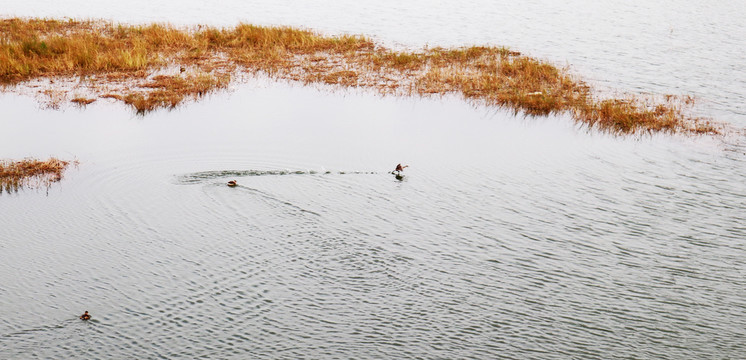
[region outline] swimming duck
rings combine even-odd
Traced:
[[[397,164],[397,165],[394,171],[391,172],[391,174],[394,174],[397,180],[402,180],[404,175],[402,173],[404,169],[408,167],[408,165],[406,165],[402,166],[401,164]]]
[[[82,315],[80,317],[81,320],[89,320],[91,317],[88,312],[89,311],[84,311],[86,312]]]
[[[237,182],[234,180],[230,180],[232,181],[228,181],[227,185],[230,187],[234,187],[237,186]]]

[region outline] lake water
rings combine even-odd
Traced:
[[[746,143],[738,131],[723,138],[670,136],[616,137],[578,129],[567,116],[528,119],[502,110],[472,106],[457,98],[396,98],[355,91],[336,92],[258,78],[172,111],[159,111],[140,118],[121,105],[100,101],[84,109],[42,110],[33,98],[0,94],[0,158],[57,157],[81,161],[54,187],[0,195],[0,358],[309,358],[660,359],[741,358],[746,351]],[[600,89],[622,92],[692,94],[698,98],[697,112],[740,129],[746,127],[745,4],[683,1],[604,3],[585,1],[473,2],[467,6],[457,2],[229,1],[212,4],[194,0],[175,2],[0,1],[0,15],[103,18],[132,23],[166,21],[177,24],[233,25],[237,22],[300,26],[330,33],[363,33],[391,47],[501,45],[569,67]],[[399,162],[410,165],[401,181],[388,174]],[[94,316],[91,322],[76,319],[86,309]],[[239,187],[226,187],[227,180],[238,180]]]

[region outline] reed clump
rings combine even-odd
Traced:
[[[134,107],[138,113],[143,113],[154,110],[158,108],[173,108],[177,106],[188,97],[196,99],[215,89],[227,87],[230,77],[224,74],[220,75],[202,74],[184,76],[178,75],[158,75],[141,85],[141,86],[150,90],[136,91],[131,92],[120,99],[126,103]],[[111,97],[116,98],[110,94],[107,94]]]
[[[70,100],[71,102],[80,106],[83,107],[92,103],[96,101],[96,99],[89,98],[83,97],[76,97]]]
[[[622,99],[597,97],[585,82],[569,74],[568,70],[502,47],[479,46],[451,49],[433,48],[415,52],[388,50],[361,36],[323,36],[309,31],[285,27],[266,27],[244,24],[231,28],[196,27],[188,29],[179,29],[166,25],[129,26],[97,21],[30,19],[0,19],[0,82],[6,86],[23,84],[39,78],[57,78],[57,82],[45,86],[87,88],[90,94],[71,100],[81,105],[90,99],[105,98],[122,101],[141,113],[161,108],[172,108],[216,90],[227,87],[235,73],[262,73],[274,78],[291,80],[309,84],[370,88],[386,94],[404,95],[459,94],[469,100],[507,108],[533,116],[569,112],[579,123],[613,133],[631,133],[646,131],[717,133],[718,129],[708,122],[688,116],[684,110],[691,105],[691,98],[666,97],[664,101],[654,102],[632,97]]]
[[[4,192],[10,193],[15,192],[24,187],[36,187],[45,186],[48,188],[53,183],[61,180],[65,171],[71,162],[62,160],[53,157],[46,160],[30,159],[26,159],[18,161],[8,160],[0,160],[0,195]],[[72,162],[74,164],[78,162]]]

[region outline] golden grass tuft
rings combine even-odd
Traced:
[[[693,99],[668,96],[656,103],[634,97],[599,99],[583,81],[571,76],[567,70],[502,47],[477,46],[451,49],[433,48],[415,52],[388,50],[361,36],[323,36],[310,31],[285,27],[266,27],[244,24],[231,28],[196,27],[189,29],[179,29],[163,24],[132,26],[96,21],[33,19],[0,19],[0,83],[17,85],[40,77],[80,79],[72,88],[82,85],[90,91],[91,96],[74,98],[73,102],[80,104],[97,97],[122,101],[141,113],[161,108],[173,108],[187,100],[194,100],[214,90],[227,87],[234,73],[262,73],[278,79],[287,79],[309,84],[370,88],[386,94],[408,95],[459,94],[466,99],[492,106],[504,107],[533,116],[567,112],[585,126],[616,133],[654,132],[718,133],[717,128],[705,121],[687,116],[684,107],[692,105]],[[58,81],[48,87],[62,87]]]
[[[85,106],[90,104],[96,101],[96,99],[94,99],[83,97],[75,97],[70,101],[80,106]]]
[[[0,160],[0,195],[4,192],[10,193],[15,192],[24,187],[34,187],[45,186],[48,188],[53,183],[61,180],[66,169],[71,163],[70,161],[64,161],[53,157],[44,161],[33,159],[26,159],[18,161],[8,160]],[[72,163],[77,165],[77,162]]]
[[[134,107],[138,113],[143,113],[160,108],[173,108],[180,104],[185,98],[190,97],[195,99],[203,96],[214,89],[226,87],[230,79],[228,75],[217,76],[209,74],[199,74],[186,76],[176,75],[157,75],[141,86],[152,90],[146,91],[132,92],[121,98],[125,103]],[[119,99],[116,95],[106,94],[103,97]]]

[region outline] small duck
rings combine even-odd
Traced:
[[[234,187],[238,185],[236,181],[234,180],[230,180],[232,181],[228,181],[227,185],[230,187]]]
[[[397,164],[397,165],[394,171],[391,172],[391,174],[394,174],[397,180],[402,180],[404,175],[402,174],[403,170],[409,166],[407,165],[402,166],[401,164]]]
[[[85,311],[85,313],[79,317],[82,320],[89,320],[91,319],[91,315],[89,315],[88,311]]]

